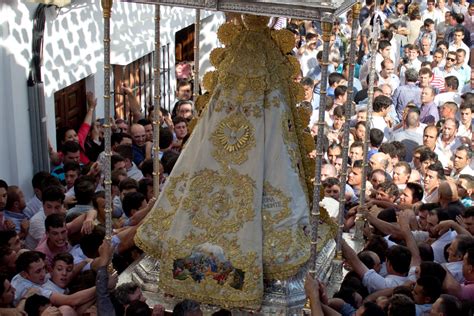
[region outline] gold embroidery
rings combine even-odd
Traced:
[[[187,194],[181,201],[181,209],[187,212],[192,220],[192,226],[202,228],[206,233],[207,240],[211,240],[218,239],[224,233],[235,233],[240,230],[245,223],[251,221],[256,216],[253,208],[255,183],[249,176],[238,174],[235,170],[231,169],[226,172],[221,172],[205,169],[200,171],[190,179],[189,185],[190,189]]]
[[[179,210],[187,213],[192,221],[192,230],[184,236],[181,242],[163,236],[167,242],[167,246],[161,257],[160,286],[164,291],[179,297],[192,298],[204,303],[235,307],[258,307],[263,288],[261,282],[262,270],[259,264],[261,258],[254,252],[243,253],[236,237],[231,238],[227,237],[230,232],[234,236],[245,225],[254,220],[255,212],[253,208],[255,184],[251,177],[243,175],[232,169],[224,171],[217,171],[205,169],[196,173],[189,179],[183,174],[180,180],[171,181],[164,193],[171,205],[179,205]],[[233,288],[232,278],[228,276],[226,284],[219,283],[218,279],[206,278],[199,283],[190,278],[183,280],[175,280],[173,273],[175,260],[189,256],[195,247],[207,243],[219,245],[234,268],[242,270],[245,276],[242,289]],[[181,180],[187,178],[188,182],[183,184]],[[162,227],[168,231],[171,227]],[[181,195],[182,191],[187,194]]]
[[[290,160],[292,169],[297,171],[297,166],[300,161],[299,157],[298,146],[296,142],[297,141],[296,137],[295,126],[288,112],[284,111],[281,115],[281,125],[283,141],[286,146]]]
[[[312,189],[311,191],[312,183],[307,181],[306,174],[315,174],[313,173],[307,173],[307,168],[311,168],[311,165],[306,166],[305,164],[306,160],[305,153],[302,149],[298,133],[302,127],[297,124],[297,119],[293,120],[292,112],[283,111],[282,116],[282,120],[281,124],[283,140],[288,152],[288,153],[292,167],[298,174],[300,183],[302,187],[309,205],[312,198]],[[310,134],[306,133],[308,135],[312,138]]]
[[[267,26],[270,18],[265,16],[251,15],[249,15],[245,14],[247,15],[242,15],[242,21],[245,26],[248,30],[261,30],[265,29],[268,30]]]
[[[264,252],[263,256],[264,260],[264,275],[266,279],[273,279],[284,280],[296,274],[304,263],[308,261],[310,254],[309,248],[310,242],[310,237],[306,235],[302,227],[298,227],[294,228],[289,228],[282,230],[272,230],[265,235],[264,244]]]
[[[239,32],[242,28],[242,26],[233,24],[231,23],[226,23],[222,25],[221,25],[218,30],[217,35],[220,42],[225,45],[230,45],[234,40],[237,36]]]
[[[266,279],[285,279],[297,273],[298,269],[309,259],[309,237],[304,234],[303,228],[297,225],[293,226],[286,225],[280,228],[281,222],[286,219],[290,218],[291,214],[290,206],[291,198],[287,197],[282,191],[277,189],[267,182],[265,182],[263,188],[262,210],[264,234],[263,257],[264,275]]]
[[[211,63],[214,67],[219,68],[220,64],[223,60],[225,56],[226,49],[224,48],[216,48],[212,50],[209,57]]]
[[[212,94],[217,84],[217,81],[218,75],[217,71],[208,71],[204,76],[202,82],[204,89],[205,89],[210,93]]]
[[[309,133],[303,133],[302,121],[294,106],[305,94],[300,84],[291,82],[297,69],[294,59],[283,55],[280,50],[290,50],[290,38],[286,35],[274,35],[273,40],[267,40],[271,32],[262,24],[263,18],[255,22],[244,22],[251,25],[252,31],[242,30],[242,26],[227,24],[220,28],[218,34],[220,40],[226,47],[211,54],[211,61],[218,69],[204,78],[204,86],[212,92],[212,97],[197,100],[196,109],[205,109],[204,115],[212,115],[208,111],[223,112],[218,115],[223,119],[210,127],[213,131],[209,139],[213,147],[210,154],[221,165],[219,170],[205,169],[170,177],[156,206],[139,229],[136,237],[137,245],[160,260],[161,267],[159,284],[163,291],[178,297],[195,299],[203,303],[213,304],[231,308],[258,308],[263,294],[263,269],[265,269],[265,278],[285,278],[295,273],[308,258],[308,238],[298,223],[285,226],[292,213],[292,201],[280,191],[265,184],[264,197],[274,196],[278,204],[273,210],[268,202],[261,212],[255,204],[261,200],[261,183],[255,183],[257,176],[237,173],[230,165],[241,165],[248,160],[251,149],[256,146],[255,127],[249,117],[263,117],[265,108],[271,111],[285,111],[279,107],[287,106],[284,133],[292,165],[299,174],[301,181],[313,175],[314,163],[310,164],[304,149],[314,143]],[[213,277],[204,278],[199,284],[190,278],[178,280],[173,276],[175,260],[189,257],[196,248],[207,243],[219,247],[234,267],[245,273],[242,289],[233,288],[234,281],[231,277],[220,283]],[[321,239],[335,237],[327,233],[333,227],[323,224]],[[254,232],[256,237],[255,242],[251,243],[245,233]],[[312,183],[301,183],[306,194]],[[259,240],[262,227],[264,236]],[[193,167],[202,168],[202,164]],[[294,42],[291,38],[291,49]]]
[[[274,40],[277,44],[283,54],[287,54],[291,52],[293,49],[295,45],[295,40],[294,35],[291,31],[287,30],[272,30],[271,35]]]
[[[196,111],[200,114],[204,109],[206,107],[210,100],[210,94],[205,94],[197,97],[195,104]]]
[[[162,207],[153,210],[146,218],[143,224],[138,229],[134,239],[135,243],[143,250],[157,258],[161,258],[162,242],[166,233],[170,228],[180,202],[186,191],[188,177],[188,173],[181,173],[183,174],[168,178],[163,193],[160,199],[164,201],[159,205],[164,205],[168,204],[170,207],[166,210]],[[147,237],[154,235],[158,236],[151,241]]]
[[[292,76],[294,77],[298,76],[301,72],[301,68],[299,62],[297,58],[293,56],[287,56],[289,63],[290,61],[292,72]]]
[[[252,308],[257,309],[260,305],[261,296],[263,295],[262,272],[261,266],[258,264],[259,256],[254,252],[242,254],[236,238],[230,238],[222,237],[219,244],[234,268],[242,270],[244,274],[243,288],[239,289],[232,287],[232,278],[229,277],[227,281],[223,284],[219,284],[218,280],[210,278],[203,279],[199,283],[190,278],[183,280],[176,280],[173,275],[173,264],[176,259],[190,255],[192,250],[182,243],[181,244],[174,241],[170,241],[170,247],[162,259],[162,268],[160,272],[160,288],[166,293],[173,293],[175,297],[193,299],[205,304],[211,304],[226,307],[231,307]],[[208,242],[198,243],[203,239],[191,234],[185,238],[192,244],[200,245]]]
[[[238,112],[236,112],[229,115],[221,121],[216,129],[211,136],[211,141],[215,147],[212,153],[212,155],[217,161],[226,165],[229,164],[241,164],[248,159],[248,153],[256,144],[254,133],[254,129],[250,122],[246,119],[244,115]]]
[[[198,118],[197,117],[193,117],[190,122],[189,121],[187,128],[189,136],[190,135],[192,134],[197,124],[198,120]]]

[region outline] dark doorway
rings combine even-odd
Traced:
[[[83,79],[61,90],[57,91],[54,95],[55,103],[56,125],[56,130],[60,129],[64,127],[69,127],[78,130],[87,112],[86,95],[86,79]]]
[[[194,62],[194,51],[195,29],[195,24],[191,24],[191,25],[175,33],[175,59],[176,64],[182,62]]]

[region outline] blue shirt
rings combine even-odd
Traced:
[[[429,315],[432,308],[432,304],[427,304],[419,305],[421,304],[416,304],[416,316],[418,316]]]
[[[23,211],[23,212],[27,217],[29,219],[39,212],[43,205],[42,201],[35,195],[28,201],[26,208]]]
[[[420,116],[419,118],[421,123],[428,124],[437,124],[435,123],[439,121],[439,113],[438,108],[434,102],[431,103],[426,105],[423,105],[420,109]]]
[[[65,179],[64,164],[65,163],[61,163],[60,165],[56,167],[51,171],[51,175],[52,175],[60,180],[63,185],[67,184],[65,183]],[[82,170],[83,165],[84,164],[80,163],[80,167]]]
[[[34,288],[39,290],[39,295],[43,296],[49,299],[52,294],[52,291],[44,288],[42,288],[42,285],[31,282],[31,281],[24,278],[19,274],[18,274],[13,277],[13,278],[11,282],[12,287],[15,288],[16,292],[15,291],[14,305],[16,306],[20,300],[30,288]]]
[[[72,220],[72,219],[76,217],[76,215],[81,215],[86,213],[90,210],[94,208],[93,207],[92,205],[77,205],[67,211],[66,216],[66,221]]]
[[[145,151],[146,147],[145,145],[141,147],[138,146],[134,144],[132,144],[133,157],[133,161],[138,167],[145,159]]]
[[[56,167],[51,171],[51,175],[59,179],[64,186],[65,183],[65,177],[64,168],[63,170],[64,165],[62,162],[60,165]]]
[[[421,89],[414,83],[410,82],[397,88],[394,92],[392,99],[399,120],[401,121],[403,116],[403,111],[406,106],[409,102],[414,102],[419,108],[421,105]]]
[[[25,214],[21,213],[12,212],[7,210],[4,210],[4,220],[8,220],[12,221],[15,225],[15,229],[18,234],[21,230],[21,223],[24,219],[28,219],[28,218]]]

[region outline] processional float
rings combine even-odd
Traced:
[[[350,118],[352,111],[352,92],[358,17],[361,5],[352,0],[329,2],[302,1],[296,2],[289,1],[181,0],[151,0],[149,1],[127,1],[155,4],[155,26],[154,93],[155,107],[153,123],[154,129],[154,153],[159,152],[159,127],[160,83],[160,5],[178,6],[196,9],[196,40],[199,40],[200,10],[222,11],[232,13],[299,18],[307,20],[320,20],[322,24],[323,51],[320,112],[318,124],[318,136],[324,133],[324,111],[326,104],[326,95],[328,71],[329,44],[333,23],[336,17],[353,7],[353,20],[351,41],[348,101],[346,107],[346,116]],[[310,238],[308,242],[308,261],[298,271],[285,278],[269,278],[264,280],[264,287],[261,300],[257,302],[253,301],[246,307],[242,302],[225,304],[221,302],[215,306],[210,302],[205,300],[203,305],[207,312],[222,308],[232,309],[234,314],[243,314],[259,305],[258,314],[300,315],[306,300],[304,289],[304,277],[307,271],[324,282],[328,281],[331,275],[340,278],[342,269],[340,247],[344,211],[340,211],[336,228],[337,233],[332,234],[331,225],[326,225],[326,229],[320,230],[320,217],[325,210],[320,209],[321,191],[321,168],[323,156],[323,137],[318,137],[316,148],[317,155],[312,167],[314,174],[314,191],[312,185],[307,186],[308,191],[312,191],[312,203],[308,203]],[[184,293],[171,297],[160,286],[160,278],[171,271],[161,271],[160,261],[153,257],[151,253],[147,253],[142,260],[133,266],[130,272],[133,280],[141,285],[144,290],[148,292],[149,301],[163,304],[170,309],[178,300],[189,297]],[[112,0],[102,0],[104,23],[104,87],[105,113],[110,113],[110,22],[112,7]],[[232,275],[232,281],[226,273],[227,279],[221,280],[214,278],[210,281],[206,280],[207,274],[201,275],[199,281],[208,284],[211,289],[214,282],[223,282],[231,291],[245,287],[245,274],[237,267],[232,267],[232,260],[228,258],[227,262],[220,261],[219,249],[210,247],[215,250],[211,263],[218,261],[220,266],[230,268]],[[243,143],[248,142],[252,135],[247,135],[251,127],[242,128],[246,123],[245,118],[241,118],[221,124],[213,137],[217,143],[228,140],[229,128],[234,138],[240,136]],[[110,118],[106,114],[106,149],[105,179],[106,189],[107,238],[111,237],[110,149]],[[347,153],[349,134],[348,118],[344,132],[344,146],[345,152],[341,183],[345,183],[347,174]],[[264,19],[247,17],[242,24],[248,30],[261,29]],[[154,187],[155,197],[159,196],[159,164],[158,155],[154,155]],[[195,51],[195,97],[198,93],[199,77],[199,45],[195,44]],[[293,104],[291,119],[283,120],[285,128],[294,129],[293,123],[298,122],[296,104]],[[194,260],[192,257],[173,261],[173,275],[181,273],[187,260]],[[204,82],[207,89],[214,90],[219,79],[212,75],[205,75]],[[289,103],[296,103],[300,87],[290,84],[292,91]],[[280,38],[280,47],[289,45],[287,36],[276,36],[275,43]],[[230,152],[240,146],[246,146],[238,142],[234,144],[223,144]],[[296,64],[288,57],[275,55],[290,66]],[[207,98],[198,98],[195,105],[213,102]],[[267,186],[266,195],[279,190]],[[174,181],[175,190],[187,190]],[[224,155],[219,155],[220,162],[232,159]],[[214,61],[223,58],[218,51],[214,54]],[[341,185],[341,195],[340,200],[344,202],[344,185]],[[219,181],[227,183],[226,177],[214,177]],[[209,274],[215,277],[211,264],[208,265]],[[229,166],[224,166],[225,172],[230,176]],[[277,204],[284,204],[285,199],[281,198]],[[224,195],[229,192],[224,191],[215,192]],[[234,188],[234,192],[243,191],[239,188]],[[210,178],[215,174],[211,172],[207,174]],[[184,279],[190,276],[180,274]],[[252,181],[248,181],[247,185],[252,186]],[[285,80],[292,81],[288,75]],[[305,179],[311,178],[308,174]],[[242,29],[242,25],[236,27]]]

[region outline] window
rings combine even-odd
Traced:
[[[113,65],[113,75],[114,80],[113,85],[115,93],[114,94],[115,118],[121,118],[126,120],[130,120],[130,107],[124,95],[120,93],[122,84],[126,84],[133,89],[134,93],[146,115],[147,115],[149,106],[153,106],[153,97],[152,93],[153,85],[153,57],[154,53],[152,52],[144,56],[125,66],[119,65]]]

